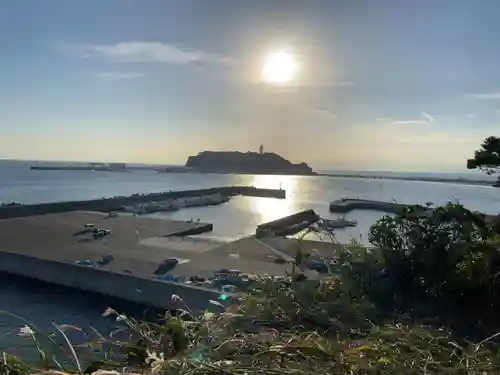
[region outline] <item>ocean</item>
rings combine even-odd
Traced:
[[[287,200],[263,198],[235,197],[229,203],[218,206],[188,209],[170,213],[159,213],[152,216],[181,220],[196,219],[214,224],[214,232],[206,236],[228,241],[253,233],[258,224],[304,209],[312,208],[324,217],[333,218],[328,209],[329,202],[344,197],[395,201],[408,204],[430,202],[441,204],[450,201],[458,201],[468,208],[492,214],[500,213],[500,190],[487,186],[416,181],[300,176],[179,174],[163,174],[148,170],[137,170],[129,173],[80,171],[30,171],[28,162],[18,161],[0,161],[0,202],[34,203],[97,198],[142,193],[233,185],[251,185],[268,188],[284,188],[287,192]],[[37,284],[27,280],[4,275],[0,277],[0,310],[7,311],[30,321],[44,330],[53,330],[52,323],[75,325],[87,329],[90,325],[106,332],[114,324],[101,318],[102,311],[110,304],[120,307],[120,303],[66,289]],[[25,323],[7,314],[0,314],[0,349],[23,354],[33,354],[33,346],[16,334]],[[383,213],[368,211],[355,211],[345,216],[358,222],[358,227],[337,231],[337,238],[343,242],[353,238],[367,244],[366,235],[371,224],[381,217]],[[391,176],[405,176],[409,175],[390,172]],[[458,173],[448,177],[460,177]],[[426,174],[435,177],[440,174]],[[385,172],[378,172],[383,176]]]

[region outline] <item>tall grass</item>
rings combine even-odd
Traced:
[[[74,354],[79,350],[68,343],[69,350],[65,352],[73,361],[73,365],[61,366],[53,357],[36,364],[26,364],[15,357],[4,354],[0,372],[22,375],[51,368],[70,373],[89,373],[101,369],[160,374],[312,374],[491,374],[500,368],[500,352],[492,337],[473,343],[461,340],[446,330],[420,324],[403,315],[385,319],[380,317],[369,301],[352,299],[338,278],[334,277],[316,283],[296,283],[292,280],[276,281],[263,280],[260,291],[242,298],[238,304],[216,314],[207,312],[196,317],[186,309],[178,317],[167,313],[159,323],[140,322],[108,309],[105,314],[116,317],[122,329],[129,334],[126,340],[116,341],[111,337],[97,337],[89,346],[102,348],[101,360],[80,365]]]

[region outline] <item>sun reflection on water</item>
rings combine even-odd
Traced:
[[[251,206],[250,209],[259,215],[260,223],[271,221],[294,213],[301,209],[297,206],[297,201],[295,198],[295,194],[298,187],[298,177],[294,176],[270,175],[255,175],[250,183],[252,185],[258,188],[277,189],[284,189],[286,192],[286,199],[266,198],[254,198],[250,201]]]

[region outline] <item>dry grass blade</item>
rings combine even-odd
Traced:
[[[83,374],[81,365],[75,350],[73,346],[67,336],[64,332],[58,325],[54,324],[53,325],[56,329],[62,336],[66,342],[69,350],[76,366],[80,374]]]

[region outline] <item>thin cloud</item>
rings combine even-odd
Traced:
[[[105,44],[72,46],[72,50],[76,52],[82,57],[90,59],[102,59],[116,63],[167,63],[180,65],[204,63],[227,64],[231,62],[230,58],[209,52],[198,50],[185,50],[173,45],[157,42],[135,41],[128,41],[115,44],[103,45]]]
[[[396,120],[388,122],[391,125],[421,125],[428,124],[428,122],[424,120]]]
[[[466,94],[466,97],[474,99],[485,100],[500,100],[500,92],[490,92],[488,93],[480,93],[470,94]]]
[[[436,119],[432,116],[429,114],[425,112],[422,112],[421,115],[423,118],[430,122],[436,122]]]
[[[437,121],[434,117],[429,114],[425,112],[421,112],[421,119],[414,119],[396,120],[388,118],[377,118],[377,121],[380,122],[390,125],[428,125],[432,123],[436,123]]]
[[[99,72],[98,74],[99,78],[110,80],[128,80],[140,78],[144,76],[144,74],[140,72]]]

